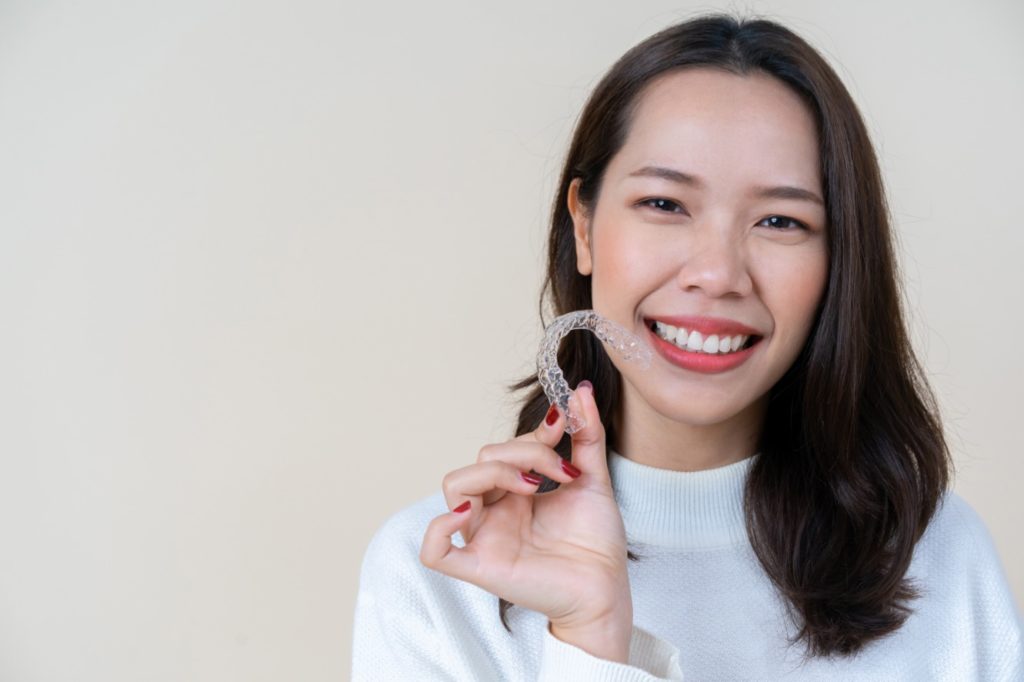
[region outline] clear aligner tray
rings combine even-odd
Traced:
[[[593,310],[579,310],[558,317],[547,327],[544,338],[537,356],[538,379],[551,404],[556,404],[566,416],[565,432],[574,434],[585,426],[584,418],[569,409],[569,398],[572,392],[557,361],[557,354],[562,339],[571,331],[578,329],[589,330],[609,348],[617,352],[621,358],[638,364],[644,368],[650,367],[651,349],[638,337],[618,324],[603,317]]]

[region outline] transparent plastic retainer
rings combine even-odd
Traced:
[[[578,329],[589,330],[608,347],[617,352],[622,359],[636,363],[645,369],[649,367],[652,355],[649,347],[636,335],[592,310],[579,310],[558,317],[547,327],[544,338],[537,356],[538,379],[551,404],[556,404],[566,416],[565,431],[570,434],[576,433],[586,425],[584,418],[570,409],[569,398],[572,392],[557,361],[557,354],[562,339],[571,331]]]

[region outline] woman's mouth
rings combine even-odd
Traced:
[[[711,334],[706,335],[694,330],[688,330],[684,327],[678,327],[657,321],[651,321],[650,326],[651,330],[660,338],[683,350],[693,353],[701,353],[713,355],[725,355],[749,348],[761,340],[761,336],[744,334],[728,335]]]
[[[765,337],[752,334],[703,334],[695,330],[690,330],[654,320],[648,320],[648,329],[651,336],[651,343],[660,356],[673,365],[687,370],[705,374],[713,374],[725,372],[740,366],[754,354],[759,343]]]

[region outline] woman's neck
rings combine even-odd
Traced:
[[[671,420],[653,409],[627,386],[623,385],[623,394],[614,417],[617,437],[613,447],[622,456],[647,466],[677,471],[698,471],[726,466],[749,457],[757,452],[767,404],[767,396],[749,406],[742,412],[723,422],[708,425],[683,423]]]

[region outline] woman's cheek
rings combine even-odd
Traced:
[[[792,258],[776,259],[770,273],[762,276],[765,291],[771,298],[769,304],[778,325],[781,321],[791,327],[799,328],[801,335],[810,328],[816,311],[824,292],[827,279],[827,254],[822,250],[814,249],[792,254]]]
[[[600,242],[595,241],[595,268],[600,267],[605,270],[603,274],[608,280],[620,283],[642,280],[655,264],[658,250],[656,245],[646,238],[642,230],[630,230],[628,223],[623,222],[605,231]]]

